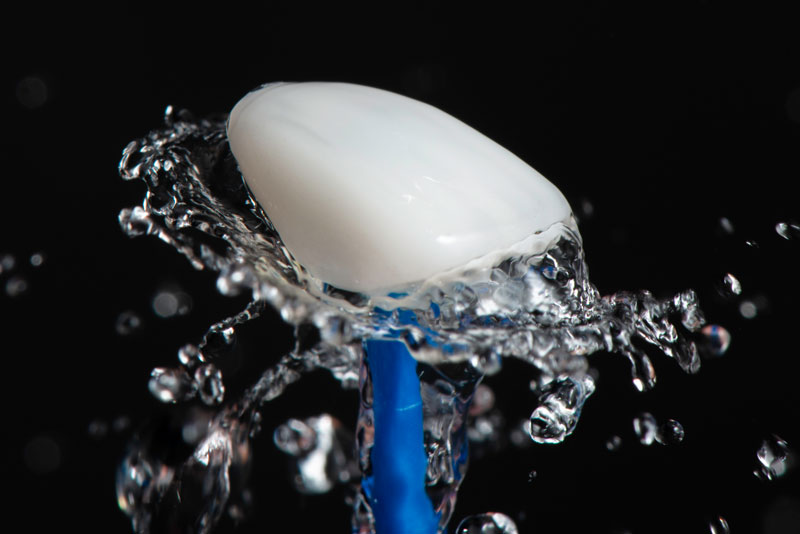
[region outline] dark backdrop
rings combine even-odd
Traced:
[[[454,518],[494,509],[517,519],[521,532],[708,532],[708,520],[722,514],[735,532],[800,532],[800,492],[796,473],[765,485],[752,476],[759,444],[773,433],[799,447],[796,329],[800,235],[785,241],[774,231],[775,223],[799,218],[796,188],[800,166],[800,46],[797,21],[789,12],[722,1],[671,2],[666,8],[624,6],[614,2],[531,2],[526,11],[485,3],[477,7],[414,2],[318,7],[306,2],[228,2],[215,5],[115,2],[92,8],[65,3],[31,1],[6,7],[0,23],[3,61],[0,220],[0,252],[16,259],[0,273],[0,327],[3,373],[0,472],[6,491],[0,502],[6,528],[14,521],[28,532],[62,529],[127,533],[131,527],[115,505],[114,470],[134,429],[165,409],[146,392],[150,368],[173,363],[178,346],[197,341],[209,324],[239,309],[244,301],[217,295],[213,274],[194,271],[180,255],[153,238],[126,239],[115,222],[118,211],[142,201],[142,184],[122,182],[115,173],[121,150],[129,141],[158,126],[168,103],[202,114],[227,111],[245,92],[269,80],[334,80],[377,86],[418,98],[455,115],[519,155],[559,186],[580,216],[592,278],[602,293],[649,288],[659,297],[695,287],[709,319],[730,329],[734,342],[726,357],[705,363],[698,376],[686,376],[666,357],[654,358],[660,381],[655,391],[638,395],[630,384],[627,363],[617,356],[595,355],[601,378],[576,433],[560,446],[505,450],[472,463]],[[270,441],[271,428],[285,419],[330,411],[352,425],[356,399],[323,374],[304,380],[265,412],[265,432],[256,440],[253,477],[254,513],[239,532],[346,532],[349,513],[339,491],[323,497],[299,497],[290,487],[285,459]],[[267,363],[292,344],[289,330],[271,315],[248,327],[239,340],[241,358]],[[509,420],[533,409],[529,370],[512,362],[490,382]],[[682,422],[687,436],[681,445],[644,447],[636,443],[630,419],[643,410]],[[194,301],[186,316],[160,320],[150,308],[153,295],[166,284],[178,284]],[[143,327],[136,336],[121,337],[114,330],[119,313],[130,308],[142,317]],[[715,287],[728,271],[743,281],[742,296],[723,300]],[[742,299],[758,303],[758,316],[747,320],[738,313]],[[611,454],[603,443],[613,434],[623,437],[622,449]],[[719,219],[727,216],[736,230],[730,236],[721,231]],[[41,251],[45,262],[36,268],[28,259]]]

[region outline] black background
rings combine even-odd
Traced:
[[[585,200],[595,209],[580,220],[593,281],[603,293],[648,288],[660,297],[695,287],[709,319],[730,329],[734,342],[726,357],[705,363],[698,376],[686,376],[666,357],[654,357],[660,384],[647,395],[634,392],[626,362],[618,356],[594,355],[601,377],[575,434],[562,445],[511,449],[475,460],[463,486],[453,524],[468,514],[496,509],[516,518],[521,532],[708,532],[708,520],[722,514],[735,532],[800,532],[800,491],[796,472],[767,485],[753,478],[758,445],[773,432],[799,447],[797,374],[798,239],[786,242],[774,230],[775,223],[800,217],[796,192],[800,166],[800,28],[790,12],[729,2],[670,2],[667,7],[635,7],[612,2],[534,2],[524,11],[486,3],[473,7],[427,2],[316,6],[305,2],[229,2],[212,7],[121,1],[93,7],[32,1],[4,8],[2,28],[0,250],[17,258],[15,270],[0,275],[1,286],[17,275],[28,281],[28,291],[13,298],[0,291],[3,378],[0,471],[6,495],[0,501],[5,526],[19,520],[25,531],[76,529],[89,532],[129,532],[129,523],[115,504],[114,473],[132,429],[92,439],[88,424],[128,416],[134,428],[167,409],[148,395],[146,384],[152,366],[173,365],[178,346],[197,341],[209,324],[239,310],[244,301],[217,295],[214,274],[194,271],[180,255],[153,238],[124,238],[115,219],[120,209],[140,203],[144,186],[119,180],[115,169],[124,145],[159,125],[167,103],[202,114],[227,111],[248,90],[272,80],[336,80],[372,85],[424,100],[458,117],[519,155],[555,183],[580,215]],[[237,532],[347,532],[349,514],[340,491],[321,497],[300,497],[290,487],[285,459],[270,442],[271,428],[286,419],[330,411],[352,426],[356,399],[322,374],[305,379],[265,411],[265,432],[255,441],[252,517]],[[244,328],[237,349],[244,370],[258,371],[291,346],[291,333],[273,314]],[[510,422],[533,409],[529,369],[511,362],[490,382]],[[644,447],[635,442],[630,419],[643,410],[682,422],[687,436],[681,445]],[[158,319],[149,304],[158,288],[174,282],[194,298],[192,312],[182,318]],[[56,468],[43,474],[31,469],[31,443],[56,443],[60,459]],[[116,316],[128,308],[140,313],[145,325],[137,336],[121,337],[114,331]],[[724,300],[714,287],[728,271],[740,277],[743,296]],[[43,104],[33,108],[23,79],[40,78],[47,90]],[[737,312],[741,298],[765,302],[755,319],[746,320]],[[614,433],[624,438],[621,450],[609,453],[603,443]],[[31,267],[27,257],[42,250],[47,258],[40,268]],[[243,370],[231,379],[233,391],[249,381]],[[719,231],[722,216],[734,223],[733,236]]]

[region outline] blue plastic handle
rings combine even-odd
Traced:
[[[433,506],[425,491],[425,480],[427,464],[423,435],[423,409],[416,361],[401,341],[376,339],[365,342],[373,390],[374,444],[371,453],[372,475],[368,481],[370,502],[375,519],[377,534],[437,534],[439,517],[434,513]]]

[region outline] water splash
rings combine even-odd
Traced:
[[[545,386],[540,397],[540,404],[531,414],[530,431],[531,439],[538,443],[556,444],[561,442],[574,431],[580,416],[580,411],[587,398],[593,393],[595,388],[593,379],[589,375],[585,375],[582,380],[578,381],[571,377],[554,380]]]
[[[190,410],[181,417],[152,424],[145,432],[140,432],[129,445],[127,453],[117,473],[116,487],[119,508],[129,515],[135,532],[149,532],[156,530],[209,533],[227,508],[236,505],[247,497],[243,489],[251,459],[247,422],[240,421],[225,410],[214,417],[209,412]],[[164,448],[163,443],[168,443],[173,446]]]
[[[337,484],[346,483],[358,477],[358,469],[350,453],[353,449],[353,440],[350,434],[337,419],[328,414],[324,414],[303,420],[291,419],[274,430],[273,439],[276,446],[294,459],[293,463],[295,475],[293,479],[295,488],[302,493],[317,494],[328,492]]]
[[[587,356],[599,351],[614,352],[630,360],[633,385],[642,392],[656,385],[655,369],[643,346],[650,345],[675,360],[684,371],[695,374],[701,365],[696,342],[705,323],[695,292],[688,290],[667,299],[656,299],[649,291],[625,292],[602,296],[589,281],[581,239],[573,220],[560,223],[515,245],[492,266],[472,264],[388,295],[366,295],[340,290],[311,277],[293,258],[258,205],[250,198],[227,145],[224,116],[200,119],[169,107],[165,127],[127,145],[119,169],[124,180],[142,180],[148,189],[142,205],[121,211],[118,222],[129,236],[153,235],[177,249],[196,268],[218,272],[217,287],[223,295],[251,294],[247,309],[210,327],[198,345],[180,350],[178,368],[154,368],[149,387],[156,397],[170,404],[198,397],[209,407],[222,405],[197,435],[205,436],[175,464],[160,463],[141,445],[134,445],[120,468],[118,480],[120,507],[131,516],[135,530],[146,532],[173,488],[199,485],[197,506],[179,520],[206,533],[241,494],[229,486],[230,472],[240,470],[249,459],[249,439],[258,432],[259,409],[310,370],[327,369],[346,388],[360,387],[361,400],[356,439],[362,476],[369,477],[372,416],[370,379],[363,362],[362,338],[388,335],[404,341],[420,365],[425,421],[425,445],[428,456],[427,491],[445,526],[452,512],[456,492],[466,470],[467,412],[480,377],[500,371],[504,357],[528,362],[538,375],[535,387],[538,399],[526,432],[539,443],[559,443],[575,429],[583,404],[595,389]],[[203,355],[213,345],[227,345],[240,324],[256,319],[268,304],[295,330],[296,347],[265,372],[242,396],[223,406],[225,387],[220,370]],[[152,301],[155,313],[164,317],[187,312],[175,290],[160,291]],[[372,532],[372,516],[362,491],[354,500],[353,529],[358,532]]]

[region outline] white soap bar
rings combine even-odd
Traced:
[[[342,289],[365,292],[393,289],[425,279],[511,245],[570,217],[571,209],[560,191],[539,173],[503,147],[443,111],[413,99],[379,89],[344,83],[272,83],[246,95],[232,110],[228,124],[229,143],[247,185],[296,259],[315,277]]]

